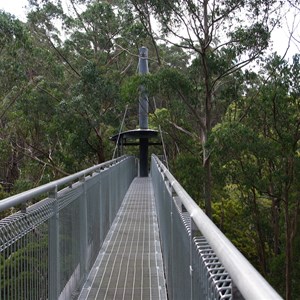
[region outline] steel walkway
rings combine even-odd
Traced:
[[[80,300],[87,299],[115,299],[119,300],[124,299],[138,299],[143,300],[150,299],[167,299],[163,266],[156,212],[153,192],[151,178],[135,178],[126,195],[114,222],[111,227],[85,285],[79,297]]]

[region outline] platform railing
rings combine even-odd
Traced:
[[[255,300],[262,299],[282,299],[270,285],[206,215],[182,187],[157,157],[153,155],[151,163],[151,173],[157,210],[161,242],[169,299],[251,299]]]
[[[125,157],[125,156],[90,168],[75,174],[0,201],[0,211],[11,210],[17,206],[21,207],[20,211],[0,220],[0,300],[25,299],[31,300],[38,299],[75,299],[86,280],[88,273],[92,266],[129,186],[136,174],[137,169],[135,157]],[[45,194],[45,199],[27,207],[35,198]]]

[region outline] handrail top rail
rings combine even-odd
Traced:
[[[271,299],[282,299],[281,297],[265,279],[251,264],[231,242],[212,221],[195,202],[165,166],[156,155],[152,154],[152,157],[160,168],[160,172],[164,175],[169,183],[170,188],[174,191],[189,214],[194,223],[204,236],[230,275],[233,281],[245,299]]]
[[[32,189],[9,197],[4,199],[0,200],[0,212],[15,206],[23,203],[35,197],[45,193],[53,191],[57,191],[58,187],[71,183],[81,178],[84,178],[89,175],[96,171],[109,167],[118,163],[129,157],[125,155],[118,158],[104,162],[73,174],[62,178]]]

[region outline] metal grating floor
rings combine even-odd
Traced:
[[[150,300],[167,299],[161,250],[160,245],[154,197],[153,192],[151,178],[135,178],[126,195],[115,220],[108,234],[92,270],[83,289],[78,299],[99,299],[104,300],[113,299]]]

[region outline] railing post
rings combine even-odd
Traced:
[[[170,203],[170,237],[171,235],[170,244],[170,254],[171,260],[169,265],[171,270],[170,270],[169,274],[170,278],[171,286],[172,291],[171,298],[174,298],[175,293],[174,278],[173,274],[174,258],[174,249],[175,249],[177,245],[174,245],[174,222],[173,220],[174,216],[174,212],[173,210],[174,208],[172,196],[172,192],[171,190],[169,195],[168,192],[168,190],[166,188],[166,193],[167,197],[166,201],[169,201]],[[168,180],[164,173],[163,175],[164,177],[164,185],[167,186],[167,184],[166,184]]]
[[[103,229],[101,225],[102,223],[102,219],[101,221],[102,216],[101,211],[102,211],[101,200],[102,202],[101,191],[101,173],[103,169],[101,168],[100,168],[96,170],[96,172],[98,175],[98,184],[97,182],[98,188],[98,192],[97,190],[98,195],[99,209],[98,213],[99,221],[99,234],[100,248],[102,245],[102,231]]]
[[[196,299],[197,299],[197,295],[194,295],[194,285],[193,287],[194,279],[194,271],[193,267],[194,263],[193,258],[194,237],[198,235],[199,235],[199,231],[191,215],[190,216],[190,271],[191,289],[191,300],[195,298]]]
[[[87,276],[87,263],[88,259],[87,255],[88,243],[88,235],[87,237],[88,232],[87,227],[88,229],[87,222],[87,195],[85,178],[84,176],[79,180],[81,181],[83,190],[81,199],[80,204],[79,214],[80,220],[79,219],[80,225],[80,234],[79,232],[80,238],[79,236],[80,242],[80,271],[81,275],[80,277],[83,282],[86,280]]]
[[[49,192],[49,198],[54,200],[52,205],[53,209],[53,216],[49,220],[49,226],[48,247],[49,251],[48,262],[49,270],[48,268],[49,276],[49,283],[48,288],[49,300],[57,300],[59,296],[60,290],[60,263],[59,240],[59,214],[57,196],[57,186],[53,191]]]
[[[121,176],[121,172],[120,167],[121,169],[122,162],[118,162],[116,166],[117,170],[117,176],[118,186],[116,196],[115,205],[114,218],[117,212],[120,205],[122,200],[122,196],[123,184]]]
[[[113,222],[113,214],[114,202],[113,204],[114,199],[113,194],[114,190],[114,186],[115,184],[112,172],[115,171],[111,168],[109,168],[108,171],[109,184],[108,193],[108,198],[109,218],[108,217],[109,227],[110,227]]]

